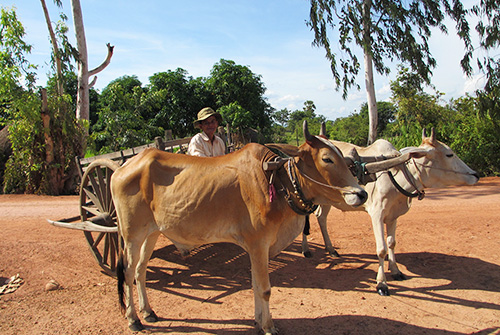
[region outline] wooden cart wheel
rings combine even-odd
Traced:
[[[98,159],[90,164],[87,168],[82,178],[80,189],[80,212],[82,221],[91,221],[96,224],[108,227],[117,227],[117,219],[115,207],[111,196],[110,183],[111,175],[120,166],[115,162],[108,159]],[[108,275],[115,276],[118,251],[122,241],[118,233],[84,231],[85,236],[90,248],[98,263]]]

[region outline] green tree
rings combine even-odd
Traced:
[[[174,71],[159,72],[149,78],[150,82],[147,93],[142,96],[139,111],[150,126],[163,129],[171,129],[174,136],[183,137],[193,134],[196,130],[193,126],[193,122],[196,118],[198,111],[205,107],[210,106],[214,103],[212,98],[206,88],[205,80],[201,78],[194,79],[193,77],[189,76],[186,70],[179,68]]]
[[[479,48],[487,52],[483,59],[478,59],[479,68],[483,70],[487,74],[488,78],[496,75],[495,73],[498,66],[498,57],[497,50],[500,43],[500,30],[499,26],[500,18],[500,5],[498,1],[492,0],[482,0],[473,6],[471,12],[475,14],[478,18],[475,29],[478,33],[479,37]],[[493,56],[488,53],[488,51],[494,51]]]
[[[361,106],[359,113],[353,113],[347,117],[337,118],[330,127],[327,123],[327,133],[329,138],[347,142],[357,145],[362,146],[366,145],[368,136],[368,125],[369,121],[368,114],[368,105],[364,102]],[[384,102],[377,102],[378,116],[378,126],[377,133],[383,136],[386,132],[386,128],[390,127],[391,123],[395,121],[397,110],[396,106],[392,103],[383,101]]]
[[[31,48],[23,40],[25,33],[21,23],[17,19],[14,10],[6,11],[2,9],[2,19],[0,28],[1,52],[2,71],[0,82],[0,90],[4,99],[8,102],[3,110],[4,117],[9,123],[9,138],[12,145],[12,152],[6,165],[4,180],[4,192],[21,192],[51,194],[67,193],[72,190],[73,172],[75,167],[74,156],[81,152],[81,142],[83,134],[83,128],[75,120],[74,116],[67,112],[69,108],[70,97],[66,95],[55,94],[46,94],[46,90],[40,90],[41,96],[35,92],[33,87],[34,75],[25,69],[35,68],[26,61],[25,54],[30,52]],[[27,84],[23,87],[21,83],[23,78]]]
[[[311,134],[319,134],[322,122],[326,122],[326,118],[324,116],[316,114],[316,107],[313,101],[308,100],[304,102],[304,106],[302,110],[297,110],[290,113],[289,118],[287,125],[287,129],[290,135],[288,139],[288,143],[293,143],[297,145],[305,140],[303,138],[303,133],[302,129],[304,120],[308,120],[309,131],[310,129]]]
[[[233,102],[228,105],[223,106],[218,109],[218,111],[222,116],[224,121],[230,124],[232,130],[237,128],[244,129],[252,128],[253,122],[251,113],[243,108],[237,102]]]
[[[7,114],[8,110],[17,108],[15,103],[22,103],[22,96],[28,92],[33,93],[36,76],[35,71],[37,67],[29,63],[25,56],[31,52],[32,46],[26,43],[23,39],[25,35],[25,31],[22,23],[18,21],[15,9],[7,9],[2,6],[0,20],[0,118],[0,122],[4,125],[9,116]]]
[[[97,121],[91,128],[89,148],[90,152],[98,154],[116,151],[145,144],[155,137],[150,134],[151,130],[147,123],[137,111],[137,107],[140,103],[141,98],[144,93],[141,83],[136,76],[124,76],[110,82],[103,90],[100,98]]]
[[[360,113],[351,113],[348,117],[344,117],[338,118],[332,123],[331,128],[327,123],[327,134],[330,139],[342,141],[351,143],[359,146],[363,146],[367,143],[368,133],[368,121],[367,114],[363,115]]]
[[[461,158],[481,175],[500,175],[500,148],[500,139],[498,135],[499,130],[498,125],[498,120],[486,115],[481,117],[480,107],[482,103],[481,98],[477,97],[465,96],[450,102],[450,107],[454,112],[455,119],[442,129],[445,135],[446,141],[455,152]]]
[[[338,89],[342,86],[343,98],[347,97],[348,90],[353,87],[359,89],[356,79],[362,64],[357,56],[358,49],[363,52],[365,79],[369,113],[369,134],[368,143],[372,143],[376,138],[377,122],[377,109],[373,76],[373,68],[382,75],[387,75],[390,71],[384,60],[397,60],[407,65],[426,83],[430,83],[431,71],[437,64],[429,49],[428,41],[434,26],[446,33],[447,29],[443,23],[446,14],[457,23],[458,36],[465,42],[466,52],[461,64],[465,72],[471,74],[470,61],[472,50],[469,33],[469,27],[466,17],[467,12],[460,1],[437,0],[423,1],[416,0],[406,1],[384,1],[362,0],[349,1],[311,0],[310,19],[307,23],[314,32],[313,44],[324,48]],[[331,43],[329,37],[329,28],[338,38],[338,43]],[[333,49],[340,48],[343,57],[338,57]]]
[[[243,109],[251,114],[253,121],[253,127],[265,135],[269,135],[271,128],[271,115],[273,110],[264,96],[266,89],[262,81],[261,76],[253,73],[247,66],[237,65],[234,61],[222,59],[213,66],[209,77],[206,82],[207,89],[215,98],[215,107],[218,108],[237,102]]]
[[[483,89],[475,91],[478,99],[479,116],[486,118],[490,118],[492,122],[496,123],[497,127],[500,126],[499,121],[500,123],[500,60],[498,60],[489,64],[489,74],[488,79]]]
[[[426,93],[418,75],[405,68],[401,68],[396,80],[390,82],[392,95],[391,99],[397,108],[395,115],[395,121],[388,126],[386,133],[386,137],[392,141],[395,146],[400,148],[419,144],[421,139],[421,132],[423,128],[429,129],[433,127],[441,130],[446,122],[447,124],[452,117],[452,113],[442,100],[443,93],[437,92],[433,86],[434,94]]]
[[[290,117],[291,111],[286,108],[282,109],[273,113],[272,117],[275,122],[281,126],[284,127],[286,126],[288,122]]]

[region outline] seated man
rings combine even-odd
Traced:
[[[203,130],[192,138],[189,144],[187,154],[195,156],[212,157],[223,155],[226,153],[225,145],[223,140],[214,134],[222,120],[221,114],[215,112],[212,108],[206,107],[199,111],[198,115],[198,119],[194,122],[194,126]]]

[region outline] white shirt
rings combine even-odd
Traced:
[[[219,137],[215,135],[213,143],[209,140],[207,135],[203,132],[201,132],[194,136],[191,140],[189,144],[187,154],[194,156],[208,157],[212,157],[224,155],[226,151],[224,141]]]

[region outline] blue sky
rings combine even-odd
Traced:
[[[344,101],[340,92],[335,91],[331,72],[323,50],[311,46],[313,34],[305,24],[309,13],[309,1],[305,0],[224,0],[197,0],[175,1],[168,0],[122,1],[81,0],[89,58],[89,69],[96,67],[106,58],[106,42],[115,46],[113,57],[109,66],[99,74],[95,88],[102,89],[111,81],[124,75],[136,75],[144,85],[154,73],[182,68],[192,77],[208,77],[214,64],[222,58],[250,68],[253,73],[260,75],[267,90],[265,95],[272,106],[277,109],[288,108],[292,110],[301,109],[306,100],[312,100],[317,108],[316,112],[331,120],[348,115],[359,108],[366,100],[363,72],[358,80],[361,90],[350,92],[348,100]],[[430,42],[432,52],[439,65],[434,71],[433,82],[437,89],[445,94],[444,99],[455,98],[474,90],[482,84],[481,75],[466,79],[458,64],[463,54],[463,46],[450,27],[450,35],[436,33]],[[45,84],[50,58],[50,43],[41,5],[38,0],[4,0],[1,5],[7,7],[15,6],[19,19],[25,27],[27,34],[25,40],[34,47],[29,59],[32,63],[39,65],[39,85]],[[397,77],[394,70],[389,77],[375,76],[377,100],[386,100],[390,97],[389,82]],[[63,0],[64,6],[62,10],[68,17],[69,37],[74,43],[74,33],[70,1]],[[57,21],[61,10],[55,7],[52,0],[46,0],[52,21]]]

